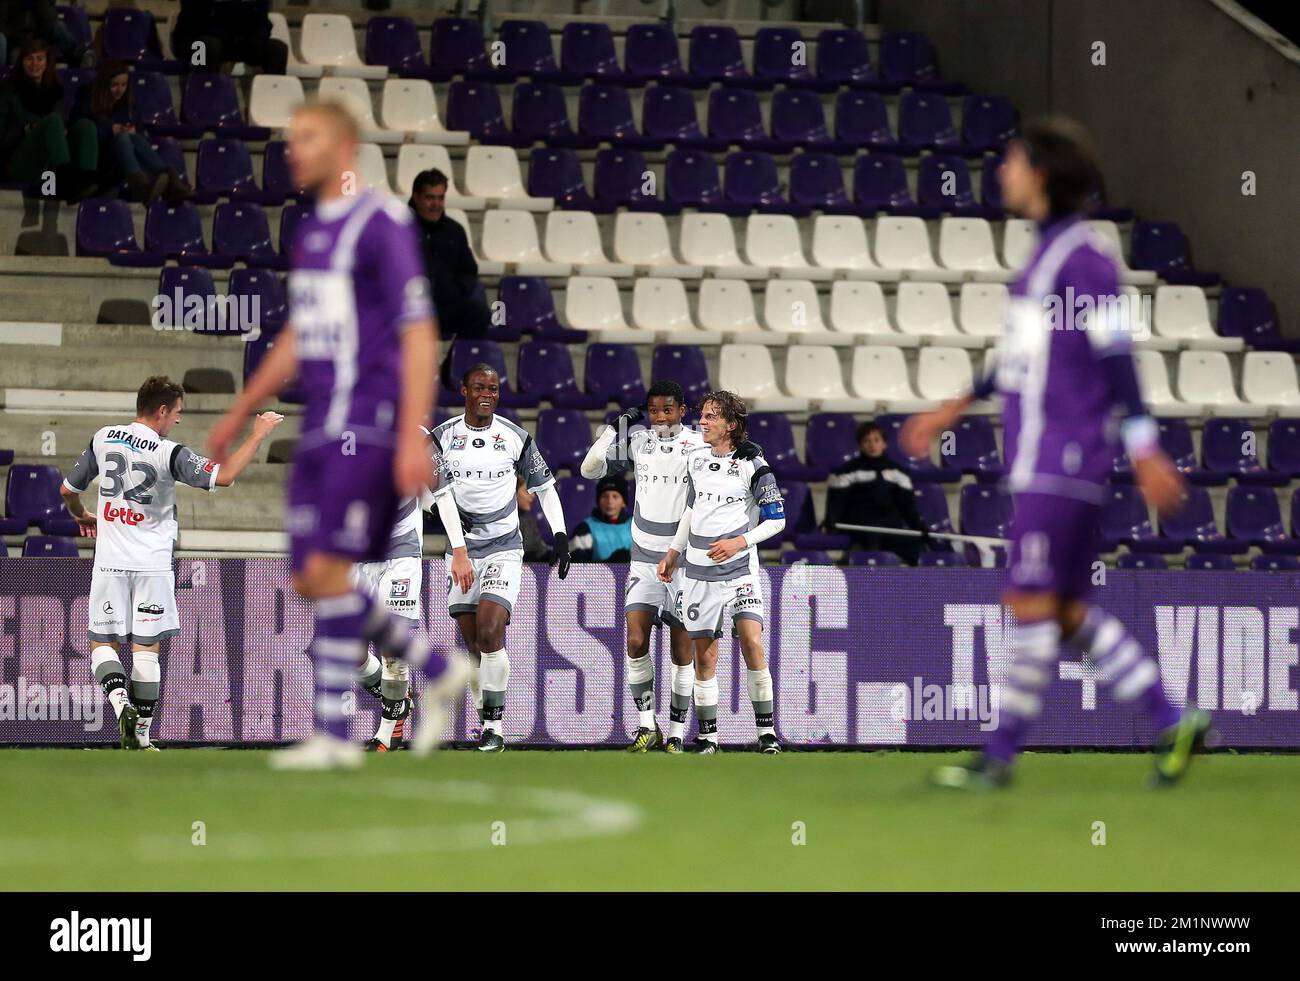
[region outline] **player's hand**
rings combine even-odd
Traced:
[[[572,561],[569,551],[567,534],[563,532],[556,532],[553,537],[553,547],[558,576],[562,580],[567,577]]]
[[[265,438],[277,426],[285,420],[283,415],[273,411],[267,411],[255,416],[253,432],[260,439]]]
[[[1161,515],[1167,515],[1179,511],[1187,498],[1186,483],[1168,456],[1164,452],[1157,451],[1136,460],[1133,465],[1135,480],[1144,498]]]
[[[757,444],[749,440],[744,440],[734,448],[733,457],[738,460],[752,460],[762,454],[762,448]]]
[[[467,553],[463,548],[453,551],[451,560],[450,573],[452,580],[462,593],[467,593],[470,589],[474,580],[474,573],[473,566],[468,557]]]
[[[244,420],[243,415],[233,412],[228,412],[217,420],[209,432],[206,446],[208,455],[215,464],[224,462],[234,441],[242,428]]]
[[[899,443],[904,452],[913,457],[927,457],[933,444],[943,432],[951,427],[955,421],[954,415],[944,406],[938,409],[912,415],[906,421],[901,431]]]
[[[645,418],[645,412],[640,406],[629,409],[616,418],[614,426],[615,430],[621,433],[624,433],[637,423],[641,421]]]
[[[426,440],[417,430],[399,433],[397,449],[394,459],[394,485],[399,496],[403,498],[415,495],[421,488],[430,486],[434,478],[433,461],[429,454]]]
[[[83,537],[93,538],[97,538],[97,515],[91,512],[84,512],[80,515],[74,516],[74,519],[79,527],[79,532]]]
[[[674,550],[669,550],[664,558],[658,564],[656,568],[657,578],[664,583],[671,583],[673,579],[675,569],[678,557],[678,553]]]
[[[737,536],[729,538],[721,539],[713,543],[708,552],[709,557],[716,562],[726,561],[745,548],[747,544],[743,536]]]

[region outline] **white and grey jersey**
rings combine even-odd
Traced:
[[[606,452],[605,463],[606,473],[632,469],[634,473],[636,493],[633,517],[631,562],[657,563],[664,558],[670,547],[686,505],[688,482],[687,470],[688,454],[705,445],[702,435],[697,430],[682,428],[672,436],[662,437],[649,429],[638,429],[629,434],[625,444],[616,438]]]
[[[400,501],[385,560],[412,557],[418,558],[422,556],[423,529],[423,511],[429,508],[433,502],[432,492],[422,491],[419,495],[406,498]]]
[[[143,423],[135,422],[123,425],[105,427],[96,432],[63,483],[76,494],[85,492],[94,478],[99,480],[98,499],[94,509],[97,516],[95,559],[97,569],[148,572],[171,572],[174,546],[178,532],[175,486],[177,482],[209,491],[215,490],[219,466],[178,443],[163,438]]]
[[[755,547],[751,544],[720,564],[708,556],[708,550],[717,540],[746,534],[763,520],[784,518],[783,502],[773,471],[762,456],[747,460],[736,460],[732,454],[715,455],[711,448],[705,446],[688,454],[688,484],[686,505],[692,509],[686,555],[686,574],[688,578],[712,581],[730,580],[749,574]]]
[[[554,478],[531,436],[508,419],[495,415],[487,426],[475,429],[467,424],[462,413],[433,429],[433,438],[439,457],[439,485],[434,494],[434,500],[451,493],[458,510],[470,519],[472,527],[465,537],[469,557],[475,558],[523,549],[517,506],[517,477],[522,477],[527,488],[534,492],[554,485]]]

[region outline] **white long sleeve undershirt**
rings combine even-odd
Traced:
[[[542,511],[553,534],[567,533],[562,506],[558,493],[553,484],[537,490],[536,495]]]
[[[607,426],[586,454],[580,466],[580,474],[587,479],[597,479],[605,475],[607,468],[606,454],[617,437],[617,431],[611,426]]]

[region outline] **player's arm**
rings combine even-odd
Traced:
[[[230,408],[214,425],[208,434],[207,449],[212,459],[219,464],[225,463],[229,449],[249,415],[253,413],[257,406],[274,397],[294,379],[298,369],[295,335],[290,323],[278,334],[275,342]]]
[[[688,486],[688,503],[679,521],[678,527],[673,540],[664,557],[657,566],[657,575],[660,580],[667,583],[671,583],[676,566],[681,556],[685,551],[688,543],[693,509],[693,486]]]
[[[758,524],[743,535],[717,540],[711,546],[708,555],[716,562],[723,562],[750,546],[755,546],[783,532],[786,524],[782,496],[771,468],[761,456],[754,459],[755,468],[750,480],[750,494],[759,510],[760,519]]]
[[[900,434],[901,447],[912,457],[928,456],[931,446],[940,435],[955,426],[970,404],[991,397],[996,389],[995,374],[991,371],[970,391],[943,402],[937,409],[912,415],[907,420]]]
[[[72,517],[77,523],[82,534],[88,537],[96,537],[96,514],[86,511],[80,497],[94,478],[98,476],[98,462],[91,444],[86,447],[61,485],[60,494]]]
[[[259,448],[274,428],[284,420],[284,416],[271,410],[260,414],[255,418],[251,434],[229,457],[224,463],[215,465],[216,472],[214,486],[226,487],[232,485],[238,477],[253,460]]]
[[[426,316],[406,321],[401,334],[401,391],[399,400],[397,457],[394,465],[397,490],[403,498],[417,493],[420,488],[429,484],[433,474],[427,444],[422,430],[431,420],[435,397],[435,368],[438,352],[437,328],[433,317]]]
[[[644,418],[644,410],[639,407],[634,407],[621,414],[612,425],[607,425],[589,450],[580,466],[581,475],[588,479],[598,479],[606,475],[612,462],[620,469],[624,468],[628,461],[628,433],[632,425]]]
[[[552,532],[553,544],[559,576],[562,580],[567,576],[572,560],[561,500],[553,481],[535,488],[530,487],[536,494],[538,502]]]

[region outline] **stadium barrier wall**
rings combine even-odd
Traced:
[[[999,686],[1009,667],[1003,641],[1008,616],[998,601],[1002,576],[995,570],[842,568],[798,565],[762,569],[768,616],[765,637],[775,687],[777,732],[789,743],[812,748],[863,746],[977,746],[995,721]],[[307,735],[311,723],[310,608],[290,590],[288,563],[282,559],[179,560],[177,572],[181,634],[164,643],[162,696],[155,731],[158,740],[245,746],[296,740]],[[1282,574],[1107,571],[1095,598],[1129,625],[1148,650],[1158,650],[1166,686],[1175,703],[1194,702],[1213,713],[1225,747],[1299,748],[1297,635],[1300,576]],[[564,582],[547,566],[527,565],[507,641],[512,667],[505,719],[508,740],[537,746],[619,745],[627,742],[637,720],[626,686],[622,601],[626,567],[576,564]],[[117,727],[89,668],[87,630],[90,560],[0,558],[0,744],[76,744],[112,743]],[[1099,691],[1091,665],[1066,652],[1030,742],[1043,747],[1142,747],[1153,736],[1146,724]],[[721,641],[719,729],[723,743],[750,743],[756,734],[737,643],[729,635]],[[425,562],[422,615],[432,641],[444,653],[457,649],[456,629],[445,612],[442,560]],[[372,735],[377,703],[361,690],[354,697],[351,734],[359,740]],[[655,631],[659,713],[666,726],[669,668],[665,630]],[[474,716],[467,699],[448,735],[465,740]]]

